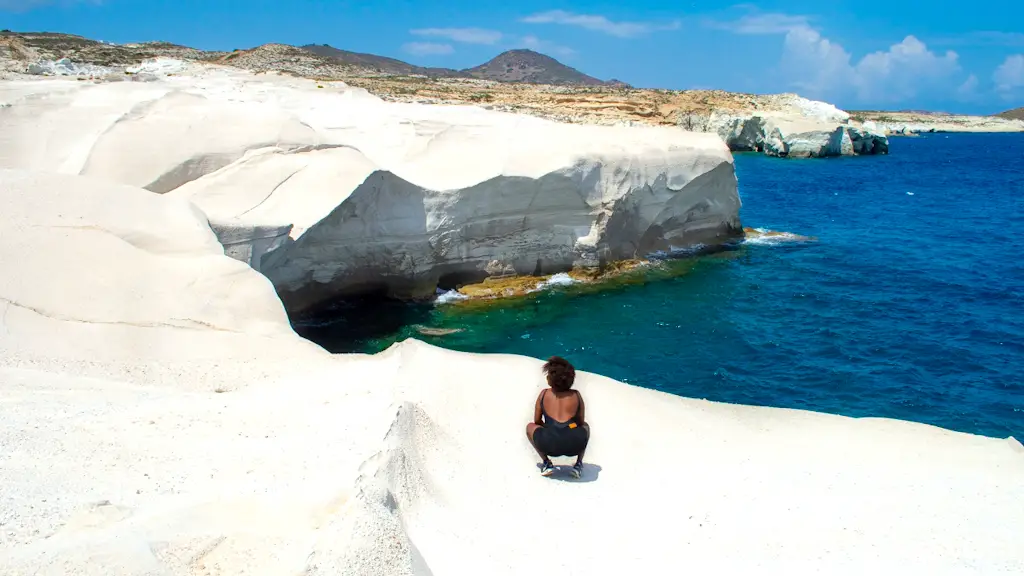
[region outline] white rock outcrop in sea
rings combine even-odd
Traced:
[[[793,95],[782,95],[786,97],[777,110],[731,112],[724,110],[711,113],[684,116],[681,125],[686,129],[717,133],[733,152],[757,151],[772,156],[797,158],[884,154],[888,154],[888,140],[886,134],[871,123],[852,123],[849,114],[827,103],[809,100]]]
[[[180,199],[94,178],[0,169],[0,267],[0,399],[0,572],[5,576],[193,576],[197,574],[421,575],[526,574],[540,566],[558,574],[854,574],[890,572],[894,566],[916,574],[1021,574],[1024,570],[1020,533],[1024,520],[1024,448],[1016,441],[963,434],[908,422],[726,404],[679,397],[579,371],[575,387],[584,394],[593,435],[582,480],[573,484],[539,476],[534,453],[522,432],[543,381],[540,360],[520,356],[459,353],[408,340],[378,355],[333,355],[295,336],[267,278],[223,254],[202,213]],[[541,506],[554,502],[572,512],[571,528],[558,532],[558,545],[572,554],[551,553],[551,531],[537,529]]]
[[[432,106],[385,102],[358,89],[271,74],[258,75],[224,67],[158,62],[137,70],[175,70],[150,82],[74,82],[63,80],[33,80],[0,84],[0,97],[13,105],[0,111],[0,166],[92,176],[189,199],[206,213],[227,251],[271,277],[290,309],[303,309],[340,293],[385,289],[399,295],[432,295],[439,283],[482,279],[493,261],[521,273],[550,273],[694,245],[720,243],[739,235],[739,201],[731,156],[718,137],[662,127],[577,126],[467,106]]]

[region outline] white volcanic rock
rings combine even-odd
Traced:
[[[169,195],[188,199],[217,220],[229,220],[241,223],[293,225],[292,236],[297,237],[344,201],[377,167],[358,150],[348,146],[335,146],[317,149],[284,150],[276,147],[254,150],[229,166],[175,189]]]
[[[888,140],[884,132],[877,127],[873,122],[866,122],[858,127],[851,127],[847,129],[847,133],[850,138],[853,149],[853,153],[859,155],[888,154]]]
[[[110,74],[115,71],[113,68],[88,64],[79,64],[74,62],[67,58],[63,58],[55,61],[43,60],[29,64],[26,69],[26,73],[33,75],[56,76],[102,76]]]
[[[740,573],[863,574],[900,566],[921,574],[1018,574],[1024,572],[1018,527],[1024,526],[1024,450],[1017,441],[962,434],[906,422],[717,403],[671,396],[579,371],[575,386],[585,397],[593,437],[580,483],[541,477],[523,431],[543,379],[540,360],[515,356],[456,353],[408,340],[377,356],[330,355],[293,334],[267,278],[222,254],[201,213],[180,199],[81,177],[0,170],[0,267],[0,399],[0,572],[5,576],[284,574],[383,576],[417,574],[525,574],[540,565],[556,573]],[[553,554],[551,531],[537,529],[541,506],[554,502],[573,512]],[[657,462],[657,474],[637,462]]]
[[[773,107],[762,110],[729,111],[724,110],[705,115],[689,115],[683,117],[681,125],[686,129],[717,133],[733,152],[756,151],[779,157],[823,157],[858,154],[888,154],[888,141],[886,135],[869,123],[861,124],[852,122],[849,114],[828,103],[810,100],[793,95],[779,95]]]
[[[734,117],[730,115],[714,114],[708,121],[714,123],[709,131],[717,132],[732,151],[762,151],[769,136],[766,131],[765,120],[761,116],[743,117]]]
[[[775,115],[770,116],[734,117],[725,115],[715,119],[719,122],[718,133],[733,151],[760,151],[772,156],[789,157],[829,157],[834,156],[884,154],[888,153],[888,141],[886,136],[878,130],[862,125],[833,124]]]
[[[767,155],[799,158],[839,156],[845,154],[849,155],[853,153],[852,143],[845,126],[838,126],[830,130],[824,129],[818,123],[803,121],[790,121],[774,119],[765,123],[769,138],[764,150]]]
[[[884,154],[888,153],[888,141],[886,136],[879,131],[863,126],[823,123],[799,118],[795,119],[777,115],[768,117],[733,118],[719,133],[733,151],[760,151],[772,156],[789,157],[829,157],[834,156]]]
[[[319,149],[284,150],[274,147],[252,151],[236,162],[203,178],[192,181],[170,192],[171,196],[185,198],[193,202],[212,218],[211,223],[227,254],[248,263],[260,271],[263,256],[298,237],[344,201],[376,167],[359,151],[346,145]]]
[[[474,125],[472,132],[455,126],[442,134],[401,174],[385,171],[375,172],[327,217],[265,260],[262,269],[274,282],[289,309],[303,309],[333,294],[383,287],[398,295],[430,295],[437,285],[481,280],[495,261],[522,274],[546,274],[695,245],[718,243],[731,238],[738,225],[738,200],[731,156],[717,138],[658,128],[621,128],[557,124],[538,119],[495,116],[498,122]],[[476,168],[473,180],[449,172],[461,161]]]
[[[174,91],[158,99],[135,106],[110,126],[94,144],[81,173],[135,185],[160,193],[167,192],[204,175],[209,174],[238,160],[249,150],[272,146],[290,149],[315,146],[320,143],[316,132],[290,115],[273,107],[245,102],[218,102],[198,95]]]
[[[330,295],[381,287],[403,295],[433,294],[438,280],[480,279],[491,261],[522,273],[563,271],[573,267],[730,239],[739,229],[736,181],[729,151],[715,136],[662,128],[570,125],[467,106],[433,106],[385,102],[360,90],[269,74],[259,76],[234,69],[151,63],[152,70],[177,70],[152,82],[88,83],[47,80],[8,83],[0,87],[0,97],[13,105],[0,111],[0,166],[90,175],[188,199],[205,211],[228,253],[272,277],[290,307],[307,307]]]
[[[261,103],[210,97],[206,94],[184,90],[164,81],[143,83],[127,82],[93,84],[55,80],[31,82],[12,82],[0,90],[15,93],[10,107],[0,110],[0,167],[46,170],[94,176],[163,193],[221,168],[241,158],[247,151],[272,146],[288,149],[316,146],[320,143],[316,131],[277,107]]]
[[[246,263],[258,271],[262,271],[262,261],[264,256],[286,244],[291,239],[290,234],[295,228],[291,225],[272,225],[250,224],[237,220],[210,221],[210,226],[216,235],[226,255]]]
[[[788,94],[783,96],[785,103],[785,108],[791,109],[799,111],[801,116],[804,118],[821,122],[827,122],[844,123],[850,119],[850,114],[829,103],[812,100],[795,95]]]
[[[0,258],[0,396],[3,400],[0,444],[0,575],[93,575],[194,574],[206,571],[273,574],[302,572],[310,556],[331,557],[312,543],[321,524],[353,516],[346,507],[359,466],[379,445],[380,425],[388,425],[388,394],[370,395],[371,386],[389,378],[373,361],[352,366],[295,335],[268,279],[225,255],[201,212],[185,201],[91,178],[0,169],[0,226],[4,230]]]
[[[204,215],[188,202],[94,179],[0,169],[0,202],[4,240],[0,245],[0,306],[4,323],[0,335],[0,355],[26,358],[53,355],[84,361],[113,360],[107,353],[123,353],[135,361],[175,356],[194,350],[211,359],[270,357],[296,352],[288,319],[269,282],[240,262],[226,258]],[[215,344],[227,334],[247,334],[248,346],[217,350]],[[289,341],[275,344],[282,337]]]

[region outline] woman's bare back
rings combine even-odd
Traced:
[[[560,422],[566,422],[578,415],[581,397],[575,390],[561,391],[557,391],[551,388],[547,388],[542,394],[543,411],[548,417]]]

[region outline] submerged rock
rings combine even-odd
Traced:
[[[478,283],[474,283],[459,287],[456,291],[449,292],[438,298],[437,303],[468,305],[484,300],[495,301],[508,298],[522,297],[555,287],[581,287],[590,286],[599,290],[604,287],[611,287],[628,275],[637,271],[659,269],[661,262],[637,259],[617,261],[603,268],[575,268],[567,273],[540,276],[532,275],[519,275],[504,277],[489,277]],[[459,296],[452,298],[453,293]]]
[[[789,232],[768,230],[768,229],[744,227],[744,242],[748,244],[775,244],[792,242],[796,243],[815,242],[818,238],[811,236],[805,236]]]
[[[441,328],[416,325],[414,327],[418,333],[429,336],[445,336],[463,332],[463,329],[459,328]]]

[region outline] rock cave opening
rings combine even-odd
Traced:
[[[446,292],[452,290],[456,290],[466,285],[479,283],[484,281],[488,276],[487,272],[480,270],[472,270],[470,271],[460,271],[444,274],[439,277],[437,284],[437,290]]]
[[[366,343],[393,335],[406,326],[428,322],[434,307],[432,302],[415,301],[395,299],[382,290],[355,296],[346,296],[331,300],[298,314],[289,313],[291,324],[296,333],[333,353],[358,353],[366,351]]]

